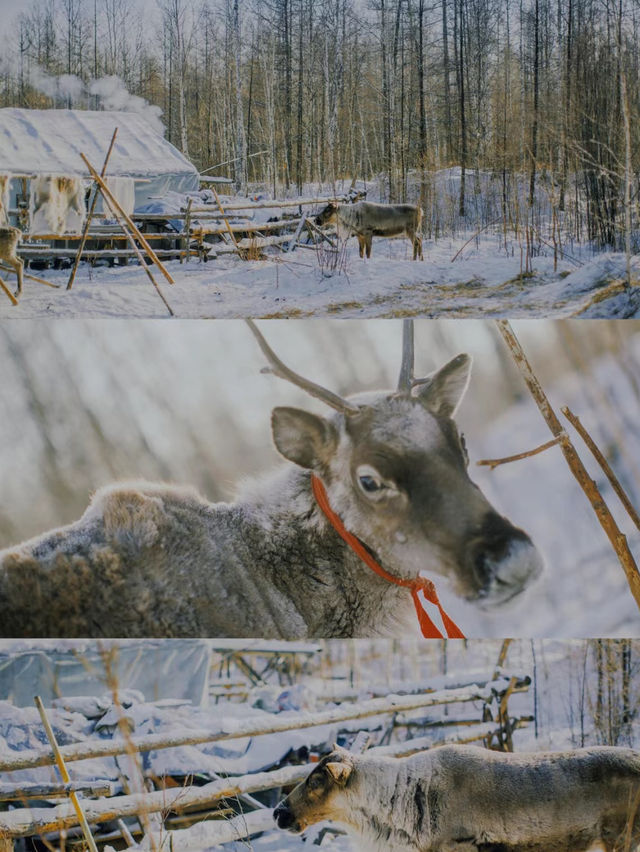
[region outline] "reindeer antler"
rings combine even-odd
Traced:
[[[413,374],[414,366],[414,331],[413,320],[406,318],[403,322],[402,349],[402,356],[401,367],[397,389],[399,392],[410,393],[414,383],[414,378]]]
[[[270,366],[262,369],[262,373],[271,373],[297,386],[312,396],[324,402],[336,410],[346,415],[354,415],[359,413],[359,408],[331,391],[299,375],[289,368],[279,359],[251,318],[246,321],[257,341]]]

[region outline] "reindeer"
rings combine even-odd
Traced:
[[[8,265],[14,270],[17,276],[17,289],[15,295],[18,296],[22,293],[23,285],[24,263],[17,255],[17,247],[22,235],[21,231],[17,228],[8,225],[4,226],[0,226],[0,262]],[[0,277],[4,290],[4,283]]]
[[[360,200],[356,204],[341,204],[331,201],[317,216],[315,222],[318,227],[328,224],[335,224],[339,238],[345,240],[354,234],[358,240],[360,257],[371,258],[372,236],[391,237],[407,236],[413,245],[413,260],[423,259],[421,231],[423,212],[420,207],[408,204],[379,204]]]
[[[118,484],[99,490],[79,521],[0,553],[0,634],[7,636],[256,636],[288,638],[398,635],[414,629],[414,601],[406,586],[413,584],[422,570],[447,576],[458,594],[483,606],[499,606],[524,590],[541,572],[542,560],[528,536],[498,514],[468,476],[465,443],[452,419],[470,380],[470,357],[462,354],[424,378],[413,378],[413,325],[404,323],[402,364],[397,389],[343,398],[297,374],[281,362],[252,321],[248,321],[273,374],[296,385],[335,410],[329,418],[291,407],[276,407],[272,413],[272,435],[278,451],[291,464],[251,488],[234,503],[210,503],[189,488],[147,483]],[[330,523],[317,495],[321,492],[364,553],[375,556],[388,578],[375,574]]]
[[[317,821],[337,820],[374,852],[505,852],[585,852],[598,842],[609,852],[633,849],[640,840],[640,753],[627,748],[603,747],[551,753],[508,754],[468,745],[441,746],[406,758],[354,754],[335,746],[273,812],[279,828],[298,834]]]

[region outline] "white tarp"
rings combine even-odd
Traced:
[[[49,644],[35,643],[31,647],[28,640],[23,643],[0,641],[0,701],[7,700],[18,706],[32,706],[34,695],[39,694],[47,705],[55,698],[94,694],[100,695],[107,690],[105,659],[109,659],[113,674],[120,689],[133,688],[141,692],[147,701],[175,698],[191,701],[196,706],[206,701],[210,660],[209,644],[204,640],[150,640],[105,641],[100,649],[93,643],[54,640]]]
[[[135,207],[135,185],[133,179],[129,177],[113,176],[107,176],[105,181],[108,188],[115,200],[126,214],[130,216],[133,214]],[[106,212],[108,216],[117,218],[117,207],[114,212],[109,204],[105,202],[101,194],[98,199],[97,212]]]
[[[136,182],[136,208],[170,191],[188,192],[197,190],[199,185],[198,170],[178,150],[159,134],[153,131],[141,115],[124,112],[67,110],[36,110],[5,108],[0,110],[0,174],[8,173],[16,175],[49,174],[89,177],[79,153],[84,153],[95,168],[100,172],[114,129],[119,128],[107,173],[112,176],[143,178],[149,183]],[[13,181],[12,203],[17,189],[17,182]]]

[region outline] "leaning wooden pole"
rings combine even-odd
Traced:
[[[156,265],[169,283],[174,284],[174,280],[159,259],[144,236],[113,195],[104,181],[91,164],[85,155],[82,152],[80,155],[93,178],[99,186],[102,193],[107,202],[114,213],[117,211],[124,220],[131,231],[134,234],[149,257]]]
[[[580,420],[567,406],[563,406],[561,410],[563,414],[578,432],[607,477],[614,491],[635,525],[640,531],[640,516],[610,465],[602,452],[591,437]]]
[[[54,753],[57,766],[63,781],[66,784],[70,784],[71,780],[66,766],[59,749],[58,744],[48,718],[42,701],[39,695],[34,698],[36,706],[41,717],[46,734]],[[72,789],[69,793],[69,798],[74,808],[79,823],[81,827],[90,852],[98,852],[97,847],[76,792]]]
[[[99,193],[99,186],[95,184],[94,196],[90,207],[84,227],[82,237],[66,289],[70,290],[74,282],[87,239],[89,230],[97,204]],[[119,127],[115,127],[102,168],[101,177],[105,177],[108,165],[115,142]]]
[[[590,477],[571,441],[558,418],[532,369],[520,344],[508,320],[497,320],[497,326],[543,417],[554,437],[559,438],[559,446],[572,473],[588,499],[624,570],[632,594],[640,610],[640,575],[634,558],[630,550],[625,536],[620,530],[595,482]]]

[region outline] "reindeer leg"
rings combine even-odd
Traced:
[[[0,288],[7,296],[15,307],[18,305],[18,301],[10,290],[6,285],[2,278],[0,276]]]
[[[357,237],[359,245],[359,254],[360,258],[364,258],[365,245],[366,241],[365,242],[365,237],[357,233]]]
[[[15,291],[15,295],[18,296],[22,293],[23,286],[24,262],[19,258],[14,259],[10,259],[6,261],[14,270],[17,276],[17,290]]]
[[[366,257],[369,258],[371,257],[372,243],[372,235],[373,234],[369,233],[366,236]]]

